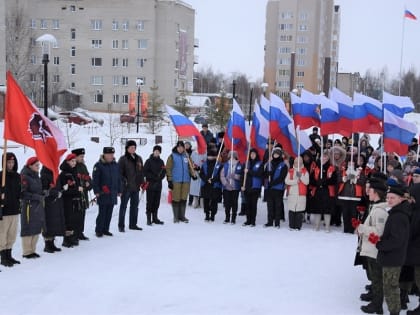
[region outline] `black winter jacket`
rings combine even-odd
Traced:
[[[139,155],[135,154],[133,156],[127,152],[122,156],[121,156],[118,162],[121,178],[123,183],[123,187],[124,191],[134,192],[140,190],[140,186],[144,181],[143,164],[143,160]]]
[[[147,182],[149,182],[148,190],[158,191],[162,190],[162,181],[166,175],[166,170],[164,162],[160,157],[155,157],[152,153],[146,161],[144,167],[144,174]]]
[[[403,266],[406,260],[407,248],[409,239],[410,225],[411,205],[408,201],[404,201],[397,205],[390,210],[388,218],[385,225],[384,232],[380,240],[376,245],[378,251],[377,260],[380,265],[386,267],[394,267]]]
[[[6,171],[6,181],[4,190],[5,196],[3,211],[2,216],[16,215],[20,213],[20,205],[21,183],[20,175],[17,171],[18,167],[17,163],[17,159],[13,153],[6,153],[14,156],[15,164],[12,171]],[[3,172],[2,170],[0,173],[0,178],[2,178]]]

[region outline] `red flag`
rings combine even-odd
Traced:
[[[7,86],[5,110],[4,131],[4,138],[30,147],[34,149],[38,158],[42,164],[54,173],[54,182],[58,175],[58,169],[61,155],[66,152],[67,148],[64,136],[60,130],[47,118],[42,115],[37,108],[23,92],[9,71],[7,73]]]

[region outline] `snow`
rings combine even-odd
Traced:
[[[92,206],[87,213],[85,233],[91,241],[81,241],[80,246],[52,254],[43,253],[43,238],[38,241],[37,249],[42,258],[28,260],[21,257],[21,241],[19,236],[13,248],[14,256],[22,262],[12,268],[1,267],[0,280],[2,291],[0,298],[0,314],[99,314],[103,315],[130,314],[236,314],[240,315],[293,314],[361,314],[360,307],[363,303],[358,299],[367,281],[363,269],[353,266],[357,236],[344,234],[340,228],[333,228],[331,233],[317,232],[307,223],[300,232],[287,230],[287,223],[283,223],[280,229],[263,228],[266,216],[266,205],[260,201],[256,227],[242,227],[243,217],[239,217],[236,225],[223,225],[224,211],[221,203],[214,223],[205,223],[203,210],[188,207],[187,216],[190,220],[189,224],[173,224],[171,206],[166,202],[167,190],[165,181],[159,216],[166,223],[162,226],[146,226],[145,221],[145,195],[141,201],[139,208],[139,224],[144,230],[119,233],[117,227],[118,205],[114,209],[111,230],[113,237],[96,238],[94,233],[97,205]],[[102,151],[102,147],[109,145],[110,116],[104,113],[103,118],[105,122],[103,126],[80,127],[75,125],[67,129],[64,124],[57,122],[66,134],[71,134],[72,148],[85,147],[87,151],[86,160],[90,172]],[[163,135],[163,152],[162,157],[165,161],[177,137],[170,126],[163,126],[159,134]],[[142,125],[140,136],[149,139],[146,146],[138,147],[137,151],[144,159],[148,158],[154,144],[154,136]],[[33,154],[32,150],[19,147],[10,149],[18,155],[20,169],[28,157]],[[119,137],[138,138],[133,125],[130,134],[121,128]],[[125,148],[116,141],[117,159]],[[100,136],[100,144],[89,141],[92,136]],[[417,302],[412,299],[409,309],[415,308]],[[116,135],[119,128],[111,128]],[[55,243],[61,246],[61,237]]]

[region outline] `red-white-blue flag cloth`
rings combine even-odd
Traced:
[[[60,158],[67,150],[67,145],[63,134],[59,128],[46,117],[40,113],[38,109],[24,93],[9,71],[7,73],[7,86],[5,110],[4,129],[4,138],[30,147],[34,149],[37,157],[42,164],[53,172],[54,183],[59,174],[58,169],[60,162]]]
[[[409,19],[416,20],[417,20],[417,17],[410,11],[406,9],[405,9],[404,13],[404,17]]]
[[[261,104],[260,110],[263,117],[268,121],[270,120],[270,102],[265,96],[261,95],[260,100],[260,106]]]
[[[177,133],[181,137],[195,137],[197,144],[197,152],[200,154],[206,154],[207,145],[205,140],[195,125],[185,116],[171,107],[166,104],[166,109],[173,124]]]
[[[353,131],[353,121],[354,117],[353,104],[352,99],[341,91],[334,87],[330,93],[330,99],[336,102],[338,106],[339,120],[339,125],[338,123],[339,129],[335,132],[345,136],[350,136]]]
[[[246,135],[245,118],[243,113],[240,107],[237,102],[233,98],[233,107],[230,119],[229,119],[224,138],[225,147],[230,150],[236,151],[240,162],[243,163],[247,160],[247,147],[248,145]]]
[[[262,116],[260,106],[256,102],[254,106],[254,110],[253,117],[250,134],[250,142],[251,148],[257,149],[260,159],[263,159],[266,147],[267,141],[268,143],[269,129],[268,121]]]
[[[296,131],[297,143],[298,143],[300,147],[298,153],[298,155],[300,155],[312,146],[312,143],[310,139],[308,134],[303,130],[300,129],[300,126],[297,126]]]
[[[384,131],[383,135],[384,149],[385,152],[394,152],[400,155],[405,156],[408,151],[408,146],[410,145],[413,138],[417,133],[417,128],[415,124],[409,122],[389,111],[385,109],[384,112]]]
[[[316,97],[318,101],[321,106],[321,126],[320,135],[327,135],[331,134],[338,133],[340,120],[338,105],[336,102],[328,98],[324,95],[317,95]]]
[[[414,109],[414,105],[410,98],[406,96],[396,96],[388,93],[384,91],[383,94],[383,108],[389,111],[402,118],[404,114],[412,112]]]
[[[380,133],[382,133],[383,129],[382,125],[383,115],[383,107],[381,102],[377,100],[367,96],[355,92],[353,98],[354,119],[353,122],[353,132]]]
[[[307,129],[314,126],[320,127],[320,123],[319,106],[314,100],[311,93],[303,89],[302,89],[300,98],[293,93],[290,93],[291,100],[292,106],[293,119],[296,126],[300,126],[301,129]]]

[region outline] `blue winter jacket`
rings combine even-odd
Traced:
[[[97,200],[98,204],[107,205],[113,205],[117,204],[117,196],[122,193],[122,182],[121,178],[118,163],[114,160],[109,163],[105,161],[102,155],[101,155],[100,159],[94,166],[92,174],[92,182],[93,190],[95,194],[100,194]]]

